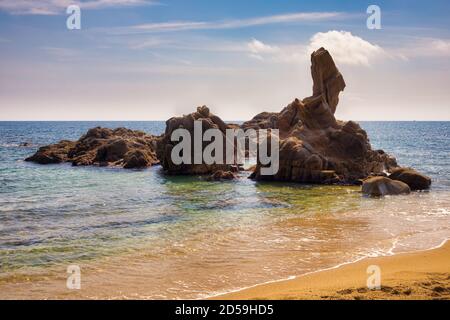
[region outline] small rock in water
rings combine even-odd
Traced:
[[[33,145],[29,142],[23,142],[19,144],[19,147],[29,147]]]
[[[377,177],[372,177],[367,179],[363,182],[362,189],[363,194],[371,196],[399,195],[402,194],[409,194],[411,191],[408,185],[400,181],[396,181],[388,178],[380,176],[375,176]]]
[[[389,177],[391,179],[400,181],[405,183],[413,190],[422,190],[429,189],[431,185],[431,178],[420,173],[410,168],[399,168],[394,170],[393,170]]]
[[[208,181],[214,181],[229,180],[233,180],[237,178],[235,174],[234,173],[230,171],[226,171],[218,170],[210,176],[208,177]]]

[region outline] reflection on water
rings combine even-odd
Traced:
[[[76,168],[66,165],[41,166],[19,161],[34,150],[18,147],[19,141],[14,141],[15,132],[1,136],[5,143],[0,156],[0,298],[198,298],[325,268],[371,255],[381,255],[433,247],[450,235],[449,215],[450,211],[446,150],[434,149],[434,159],[423,158],[423,166],[436,182],[432,191],[379,199],[363,198],[356,187],[317,186],[282,183],[256,183],[246,178],[246,172],[237,182],[209,182],[200,177],[166,177],[157,166],[148,170],[134,171],[106,168]],[[66,269],[69,264],[79,264],[82,270],[82,291],[72,291],[65,289]],[[38,137],[50,128],[42,128],[33,135]]]

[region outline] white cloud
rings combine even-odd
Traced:
[[[341,31],[330,31],[323,33],[315,33],[307,44],[303,43],[276,45],[264,43],[262,41],[254,39],[247,44],[247,51],[251,57],[263,61],[269,61],[287,63],[304,63],[309,61],[310,54],[321,47],[326,48],[330,53],[338,64],[357,65],[368,66],[377,59],[389,57],[393,57],[393,55],[389,54],[379,46],[371,43],[359,37],[353,35],[349,32]],[[441,44],[442,50],[446,49],[445,45]]]
[[[2,10],[12,14],[33,15],[52,15],[63,14],[69,5],[78,5],[83,9],[97,9],[113,7],[136,6],[154,4],[154,2],[150,0],[72,0],[38,0],[40,1],[32,0],[0,0],[0,10]]]
[[[450,54],[450,40],[438,39],[432,39],[430,45],[431,48],[430,48],[435,54],[449,56]]]
[[[150,32],[159,32],[178,31],[187,30],[204,29],[209,27],[209,23],[203,22],[176,21],[172,22],[152,23],[134,26],[131,28],[138,30],[144,30]]]
[[[258,40],[254,39],[252,41],[247,44],[248,49],[249,53],[250,51],[249,56],[258,60],[264,60],[263,55],[272,55],[277,53],[281,50],[277,47],[268,45]]]
[[[320,32],[315,34],[310,40],[307,50],[310,53],[322,47],[326,48],[331,54],[337,63],[341,64],[369,66],[374,60],[388,56],[384,49],[377,45],[371,43],[357,36],[352,35],[350,32],[333,30],[324,33]]]
[[[271,53],[278,52],[279,50],[279,48],[274,46],[267,45],[260,41],[255,39],[252,40],[252,41],[248,43],[248,47],[250,51],[251,52],[255,54],[264,53]]]
[[[240,28],[273,24],[290,23],[294,22],[321,21],[342,18],[347,15],[340,12],[301,12],[299,13],[293,13],[243,19],[207,22],[201,21],[179,21],[156,23],[151,23],[138,25],[131,27],[131,30],[145,32],[167,32],[172,31],[195,30],[218,29],[233,29]]]
[[[278,63],[298,63],[307,61],[307,55],[305,55],[305,46],[301,44],[279,45],[270,45],[254,38],[253,40],[247,43],[246,51],[250,57],[254,58],[261,61],[270,61]]]
[[[398,56],[404,57],[404,60],[408,60],[412,58],[429,57],[444,57],[442,58],[450,57],[450,39],[431,38],[427,38],[415,37],[409,40],[402,47],[394,48],[392,49],[392,53]]]
[[[450,40],[446,39],[430,38],[417,38],[409,43],[403,48],[398,49],[399,52],[408,58],[421,57],[446,57],[450,56]]]

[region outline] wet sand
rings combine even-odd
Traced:
[[[283,281],[259,285],[251,288],[217,297],[214,299],[230,299],[234,300],[253,299],[259,300],[268,299],[293,299],[297,300],[320,299],[354,299],[358,300],[373,299],[450,299],[450,242],[446,242],[442,247],[430,250],[384,257],[370,258],[335,268],[298,277],[292,280]],[[381,289],[369,290],[367,286],[367,280],[370,275],[367,272],[368,267],[373,265],[379,266],[381,273]]]

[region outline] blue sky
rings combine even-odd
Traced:
[[[245,120],[262,111],[279,111],[296,97],[302,98],[311,94],[311,80],[309,70],[309,54],[320,46],[325,46],[333,55],[348,84],[336,114],[343,119],[366,120],[450,120],[449,68],[450,64],[449,1],[256,1],[199,1],[96,0],[82,1],[60,0],[0,0],[0,120],[164,120],[172,116],[191,112],[198,105],[207,104],[213,112],[228,120]],[[70,4],[80,4],[82,30],[67,30],[65,8]],[[369,30],[366,26],[367,8],[371,3],[381,7],[382,30]]]

